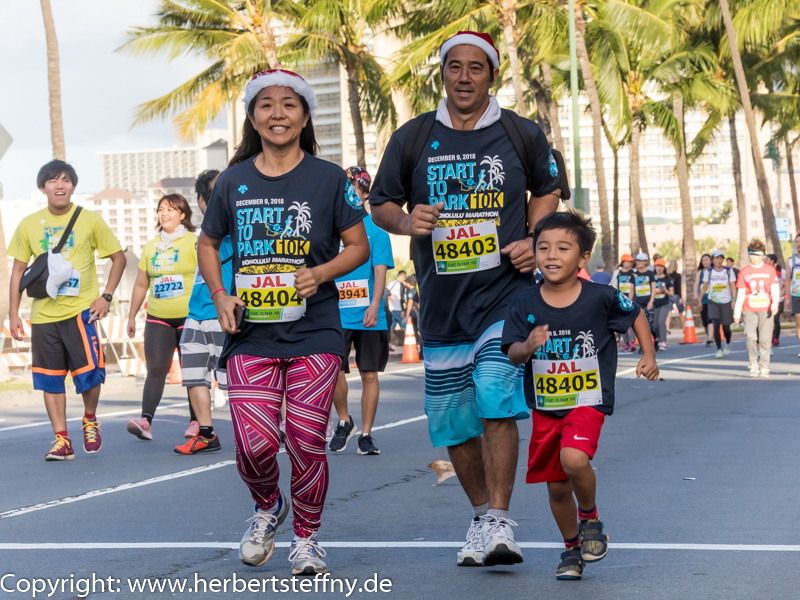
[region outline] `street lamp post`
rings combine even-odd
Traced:
[[[581,173],[579,116],[577,60],[576,43],[576,31],[575,0],[568,0],[569,10],[569,37],[570,59],[570,74],[572,105],[573,154],[573,166],[575,190],[574,195],[574,209],[584,211]]]

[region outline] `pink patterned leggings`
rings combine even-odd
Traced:
[[[327,353],[302,357],[283,359],[238,355],[228,358],[227,365],[229,398],[236,448],[236,462],[239,473],[260,508],[267,509],[273,506],[279,495],[279,470],[277,455],[280,448],[279,424],[281,404],[285,393],[287,405],[285,446],[292,465],[291,490],[295,534],[306,538],[318,530],[328,486],[328,471],[325,436],[341,358]]]

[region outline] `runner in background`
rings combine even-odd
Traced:
[[[670,303],[672,310],[669,314],[667,324],[668,333],[671,328],[671,318],[676,315],[679,317],[681,332],[684,327],[684,319],[683,315],[685,308],[682,299],[682,276],[678,269],[678,261],[674,259],[669,261],[667,268],[667,275],[672,279],[674,294],[670,299]]]
[[[654,306],[656,286],[656,279],[654,274],[649,265],[649,258],[647,254],[643,253],[638,253],[635,258],[636,269],[633,274],[633,289],[631,298],[643,311],[650,326],[650,330],[656,342],[656,349],[658,349],[658,335],[655,324],[654,313]],[[640,345],[639,352],[642,352],[641,340],[638,340]]]
[[[610,285],[612,280],[612,275],[604,270],[604,266],[605,266],[603,262],[599,262],[595,268],[595,272],[591,275],[590,280],[603,285]]]
[[[100,423],[95,418],[101,389],[106,377],[104,358],[95,323],[107,315],[112,297],[126,266],[126,260],[118,241],[102,218],[94,212],[82,209],[60,253],[72,271],[72,277],[57,289],[53,284],[52,296],[33,300],[31,311],[31,341],[33,388],[43,392],[45,407],[55,435],[54,445],[45,456],[46,461],[72,460],[75,455],[67,428],[65,378],[69,369],[77,393],[82,395],[84,409],[82,423],[84,452],[95,453],[101,449]],[[71,198],[79,179],[73,167],[64,161],[54,160],[42,166],[37,175],[37,186],[47,199],[47,207],[23,219],[15,230],[8,248],[8,256],[13,258],[9,289],[9,327],[12,337],[19,342],[23,339],[23,325],[19,313],[21,298],[19,284],[30,260],[56,247],[77,209]],[[111,258],[112,264],[104,292],[100,295],[95,260],[95,251],[100,259]]]
[[[729,347],[732,338],[730,325],[733,319],[733,302],[736,297],[736,278],[731,270],[723,266],[724,254],[721,250],[715,250],[712,255],[713,267],[708,270],[705,275],[705,282],[702,287],[701,294],[709,297],[708,307],[709,315],[712,325],[714,341],[717,349],[716,358],[720,358],[730,353]],[[719,329],[722,328],[725,337],[723,341]]]
[[[773,348],[780,345],[780,322],[783,311],[784,303],[783,291],[785,286],[786,273],[779,264],[776,254],[768,254],[765,259],[765,263],[774,267],[778,277],[781,292],[781,296],[778,309],[773,315],[774,326],[773,329],[771,355],[773,352]]]
[[[335,280],[339,291],[339,309],[344,335],[344,352],[333,401],[339,421],[328,447],[333,452],[344,452],[349,440],[359,431],[348,411],[348,388],[346,374],[350,372],[349,359],[351,347],[355,346],[356,362],[362,384],[361,402],[362,433],[358,439],[358,455],[379,455],[380,451],[371,434],[379,400],[380,388],[378,372],[384,372],[389,356],[389,332],[383,305],[382,293],[385,287],[387,269],[394,268],[390,238],[386,232],[376,227],[368,214],[364,219],[370,250],[370,259],[352,272]],[[358,167],[350,167],[344,171],[367,209],[371,178],[368,172]]]
[[[403,311],[404,309],[403,302],[405,291],[406,271],[401,270],[396,274],[396,279],[389,283],[387,287],[389,294],[389,306],[392,316],[392,321],[389,328],[394,329],[398,327],[402,330],[406,326],[403,318]]]
[[[710,322],[708,314],[708,294],[701,296],[700,290],[706,281],[707,272],[712,266],[712,257],[705,252],[701,257],[696,273],[693,294],[693,298],[697,299],[698,303],[698,309],[701,317],[701,321],[706,333],[707,338],[705,344],[707,348],[713,343],[710,331]]]
[[[127,431],[142,440],[152,440],[152,422],[163,393],[176,348],[180,352],[180,339],[189,308],[189,302],[194,285],[197,265],[197,237],[193,232],[192,211],[187,200],[179,194],[170,194],[161,198],[157,205],[157,229],[159,236],[149,241],[145,246],[140,257],[138,274],[133,287],[127,331],[129,338],[136,336],[136,317],[147,296],[147,316],[144,334],[144,348],[147,373],[143,391],[141,418],[128,421]],[[190,402],[190,423],[184,437],[192,438],[198,435],[199,426]]]
[[[735,265],[735,259],[731,257],[727,257],[725,260],[725,264],[727,268],[732,270],[735,276],[738,278],[739,270]]]
[[[784,290],[785,302],[785,309],[791,312],[795,319],[797,337],[800,342],[800,234],[798,234],[794,240],[795,246],[795,251],[792,257],[788,258]],[[800,352],[797,357],[800,358]]]
[[[654,318],[658,334],[657,337],[659,341],[659,350],[667,350],[667,328],[666,324],[668,315],[671,309],[670,299],[674,294],[674,285],[672,279],[666,274],[666,265],[663,258],[656,258],[653,263],[655,278],[655,295],[653,304],[654,312]]]
[[[623,254],[620,260],[620,264],[618,268],[612,276],[611,285],[620,291],[625,295],[632,299],[633,295],[633,287],[634,273],[633,269],[634,261],[633,256],[629,254]],[[620,348],[620,353],[631,353],[635,351],[635,345],[632,331],[628,330],[622,334],[622,345]]]

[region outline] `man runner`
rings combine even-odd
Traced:
[[[387,233],[373,224],[369,214],[363,219],[370,247],[370,259],[351,273],[335,280],[339,291],[339,309],[345,341],[343,359],[334,395],[333,402],[339,421],[329,445],[330,451],[343,452],[349,440],[359,431],[349,414],[347,405],[348,389],[346,374],[350,371],[349,358],[351,346],[355,346],[357,363],[362,384],[361,404],[362,412],[362,433],[358,439],[358,455],[379,455],[380,451],[372,438],[371,433],[379,399],[379,389],[378,373],[384,371],[389,358],[389,335],[385,312],[383,308],[383,295],[387,270],[394,267],[390,239]],[[371,178],[367,172],[359,167],[351,167],[345,170],[356,192],[367,208]]]
[[[416,148],[419,123],[433,120],[429,113],[411,121],[394,133],[387,147],[371,195],[374,223],[389,232],[413,237],[412,250],[422,298],[420,322],[425,358],[426,384],[425,407],[433,446],[447,448],[458,478],[473,507],[473,519],[456,564],[468,566],[521,563],[522,554],[514,538],[508,511],[518,459],[519,435],[515,420],[529,417],[523,391],[523,370],[512,365],[500,347],[504,316],[515,294],[531,284],[535,261],[530,234],[540,218],[556,209],[559,201],[558,167],[545,136],[534,122],[504,113],[490,91],[497,81],[500,56],[488,34],[461,31],[444,43],[440,51],[442,77],[447,97],[440,104],[418,159],[406,179],[403,158],[410,143]],[[529,160],[523,161],[511,135],[526,137]],[[510,116],[518,127],[509,133],[505,124]]]
[[[98,452],[102,445],[100,426],[96,419],[101,384],[105,381],[105,362],[95,323],[107,315],[112,297],[126,266],[126,260],[119,243],[107,225],[97,213],[82,209],[61,251],[61,256],[72,265],[72,277],[57,289],[57,296],[33,300],[31,312],[31,332],[32,368],[34,389],[43,391],[45,405],[55,436],[54,445],[46,455],[45,461],[74,460],[75,454],[67,431],[65,378],[69,369],[77,393],[82,394],[85,410],[82,427],[84,450],[88,453]],[[56,247],[77,208],[70,200],[79,180],[74,168],[64,161],[53,160],[42,167],[37,176],[37,186],[47,198],[47,207],[23,219],[15,231],[8,249],[8,255],[15,258],[10,279],[9,327],[15,340],[23,340],[23,327],[19,312],[21,297],[19,284],[30,260]],[[111,258],[112,266],[103,293],[99,293],[95,261],[95,250],[100,259]]]

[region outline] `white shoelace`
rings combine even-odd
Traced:
[[[488,528],[487,536],[492,537],[499,537],[511,540],[514,540],[513,534],[510,528],[512,526],[517,526],[517,523],[512,520],[505,517],[492,515],[485,515],[485,522]]]
[[[467,545],[465,546],[478,550],[483,548],[482,534],[483,526],[483,519],[477,521],[473,521],[466,535]]]
[[[250,523],[250,539],[257,544],[262,544],[265,538],[269,527],[276,528],[278,523],[278,518],[276,514],[257,511],[252,518],[246,520],[245,522]]]
[[[297,539],[293,541],[288,560],[292,562],[299,558],[301,559],[326,557],[326,552],[318,543],[314,534],[310,537]]]

